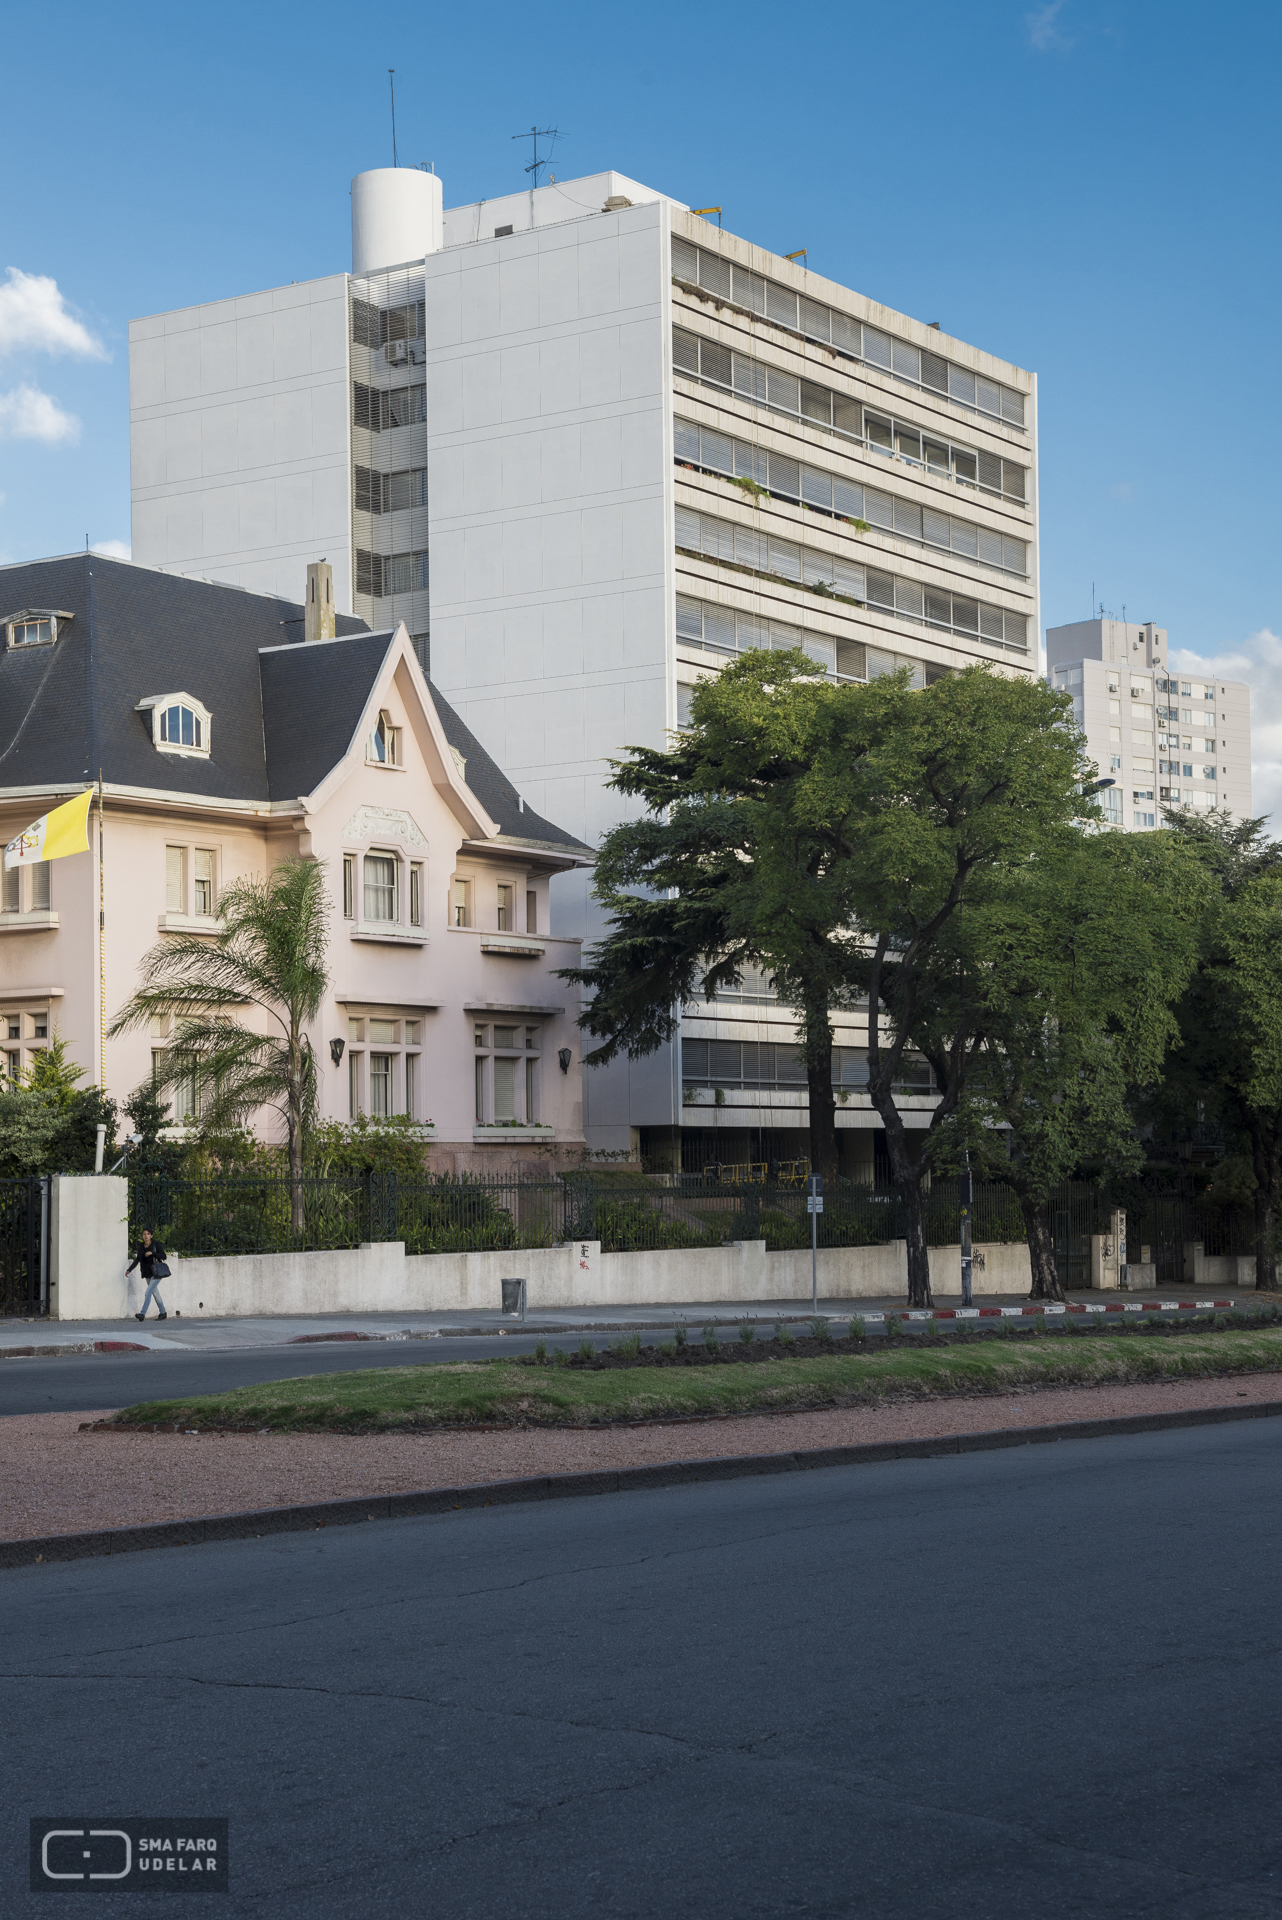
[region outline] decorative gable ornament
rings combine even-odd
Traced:
[[[343,836],[345,841],[358,844],[381,839],[391,839],[405,845],[427,849],[428,841],[412,815],[406,811],[363,806],[356,810],[344,829]]]

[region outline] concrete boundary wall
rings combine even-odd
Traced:
[[[51,1319],[82,1320],[122,1318],[131,1310],[131,1293],[143,1297],[136,1273],[128,1282],[124,1273],[128,1262],[128,1182],[120,1176],[58,1175],[51,1181],[49,1270]]]
[[[525,1278],[529,1308],[666,1305],[700,1302],[809,1301],[812,1257],[805,1251],[770,1253],[762,1240],[712,1248],[603,1253],[597,1241],[582,1241],[545,1249],[407,1256],[402,1242],[380,1243],[342,1251],[184,1259],[170,1256],[174,1275],[164,1288],[167,1309],[187,1317],[366,1312],[492,1310],[500,1306],[502,1278]],[[864,1248],[820,1250],[819,1293],[825,1299],[860,1299],[907,1293],[905,1243]],[[998,1245],[975,1249],[975,1294],[1027,1292],[1031,1279],[1026,1246]],[[960,1249],[931,1249],[932,1284],[944,1293],[960,1293]]]

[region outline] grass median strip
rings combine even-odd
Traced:
[[[101,1428],[300,1432],[364,1432],[476,1427],[576,1426],[785,1411],[1077,1385],[1100,1385],[1282,1371],[1282,1329],[1182,1333],[1179,1337],[1024,1335],[1015,1340],[974,1340],[930,1348],[911,1343],[880,1352],[842,1341],[821,1355],[701,1368],[621,1367],[608,1371],[504,1360],[410,1366],[287,1379],[215,1395],[140,1403],[96,1424]]]

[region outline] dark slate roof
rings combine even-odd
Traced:
[[[464,758],[466,784],[498,825],[500,835],[526,844],[555,846],[590,856],[591,850],[582,842],[525,806],[523,810],[517,789],[430,681],[432,697],[449,744]]]
[[[71,612],[54,647],[0,652],[0,788],[77,783],[96,778],[100,766],[107,782],[254,801],[269,799],[259,667],[260,649],[302,637],[303,608],[299,604],[87,554],[0,568],[0,617],[23,608],[49,607]],[[212,714],[212,751],[208,759],[159,755],[151,742],[149,716],[134,710],[139,699],[179,691],[195,695]],[[367,632],[364,622],[340,615],[340,632]]]
[[[22,610],[55,609],[66,614],[55,646],[7,651],[0,637],[0,792],[7,788],[75,786],[102,773],[108,783],[253,802],[286,801],[311,793],[345,755],[393,638],[391,630],[373,634],[359,618],[337,615],[335,641],[303,643],[303,607],[297,603],[86,554],[0,567],[0,619]],[[467,784],[507,838],[587,854],[581,842],[520,804],[516,789],[434,687],[432,697],[449,742],[465,759]],[[182,691],[200,700],[212,715],[212,751],[207,759],[162,755],[152,745],[149,715],[134,711],[140,699]]]
[[[269,791],[271,800],[288,800],[312,793],[349,749],[356,726],[381,669],[393,637],[391,632],[365,632],[332,641],[284,647],[260,656],[263,731],[266,742]]]

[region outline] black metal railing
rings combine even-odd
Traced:
[[[764,1239],[770,1251],[810,1246],[811,1228],[803,1185],[710,1180],[706,1176],[580,1171],[549,1179],[430,1178],[412,1182],[388,1173],[302,1179],[297,1196],[288,1178],[136,1176],[130,1183],[130,1241],[147,1225],[173,1253],[197,1256],[352,1248],[368,1242],[400,1240],[409,1254],[535,1248],[590,1238],[612,1252],[719,1246],[732,1241]],[[886,1244],[903,1237],[902,1206],[893,1188],[829,1181],[817,1229],[820,1247],[856,1247]],[[1019,1241],[1025,1232],[1018,1205],[1010,1191],[993,1183],[975,1182],[974,1220],[975,1241]],[[935,1181],[925,1195],[927,1238],[932,1246],[957,1243],[959,1197],[956,1181]]]
[[[0,1179],[0,1315],[27,1317],[42,1316],[49,1312],[47,1247],[48,1227],[49,1185],[47,1178]]]

